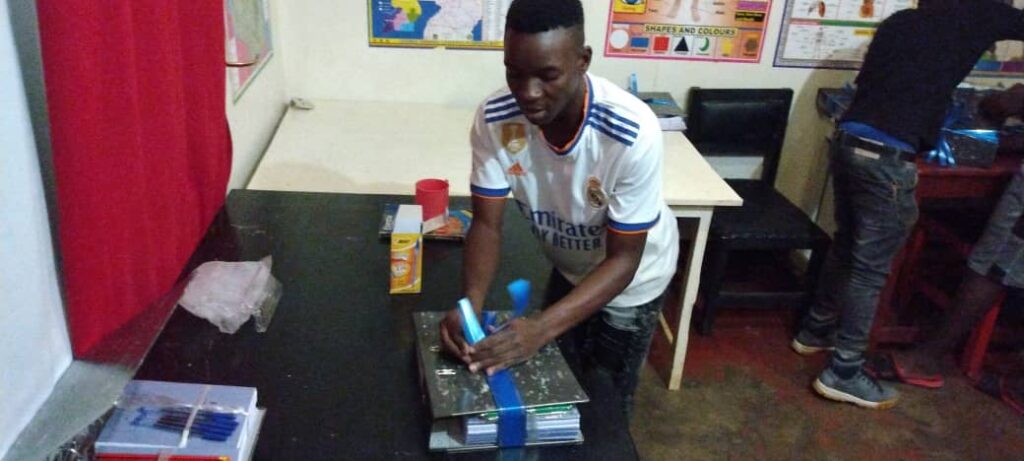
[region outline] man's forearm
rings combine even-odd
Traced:
[[[474,223],[467,236],[464,252],[463,267],[463,282],[464,294],[471,302],[474,308],[479,313],[482,309],[487,293],[495,275],[500,256],[501,240],[501,229],[487,223]]]

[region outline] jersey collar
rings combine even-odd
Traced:
[[[583,130],[587,125],[594,96],[589,74],[585,74],[585,102],[583,108],[583,116],[577,129],[573,137],[563,146],[559,147],[551,144],[544,136],[543,131],[540,131],[541,136],[549,148],[558,156],[564,156],[571,152],[581,137]]]

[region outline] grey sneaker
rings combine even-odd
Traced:
[[[820,352],[834,350],[834,338],[830,336],[824,338],[815,335],[806,330],[801,329],[792,341],[790,345],[792,350],[801,355],[811,355]]]
[[[886,409],[895,406],[900,394],[895,390],[883,385],[860,370],[852,377],[848,379],[842,379],[830,368],[826,368],[813,383],[814,390],[823,397],[836,401],[852,403],[863,408],[876,409]]]

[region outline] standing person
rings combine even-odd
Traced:
[[[526,360],[555,338],[571,363],[609,373],[624,400],[627,413],[662,305],[663,293],[675,271],[679,240],[677,225],[662,196],[663,135],[655,115],[642,101],[602,78],[587,73],[593,51],[584,42],[582,5],[579,0],[514,0],[509,8],[503,44],[507,86],[487,98],[479,108],[470,135],[473,163],[471,179],[474,220],[466,240],[463,265],[464,293],[479,315],[499,262],[505,198],[511,192],[520,214],[528,220],[545,256],[555,265],[550,285],[555,293],[541,312],[511,321],[507,327],[471,347],[464,341],[457,309],[450,312],[439,328],[446,350],[465,361],[472,370],[490,373]]]
[[[827,366],[813,382],[814,391],[827,398],[877,410],[894,406],[899,393],[864,373],[862,368],[880,292],[891,270],[891,262],[901,248],[918,214],[914,193],[917,182],[916,153],[933,150],[955,88],[970,71],[982,54],[998,40],[1024,40],[1024,16],[1021,11],[994,0],[920,0],[919,8],[899,11],[880,23],[856,80],[857,89],[850,107],[837,126],[830,152],[830,166],[833,176],[837,231],[823,270],[818,295],[791,346],[800,355],[833,349]]]

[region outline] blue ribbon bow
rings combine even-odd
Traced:
[[[498,411],[498,447],[520,447],[526,444],[526,411],[511,373],[507,368],[486,377]],[[462,298],[458,303],[464,335],[471,346],[484,339],[487,335],[481,326],[468,299]],[[512,318],[522,316],[528,304],[530,293],[530,285],[528,281],[520,279],[511,283],[507,288],[513,300],[514,310]],[[484,311],[484,326],[493,331],[499,330],[505,325],[495,328],[496,316],[493,311]]]

